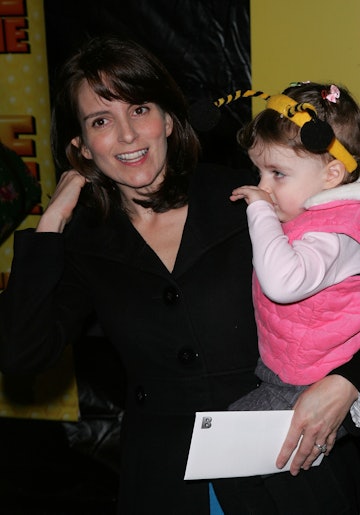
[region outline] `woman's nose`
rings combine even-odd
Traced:
[[[123,141],[127,143],[130,143],[136,138],[137,134],[135,129],[133,125],[130,120],[124,119],[126,120],[121,120],[118,125],[118,137],[119,141]]]

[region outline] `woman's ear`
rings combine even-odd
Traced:
[[[172,132],[173,128],[173,120],[171,116],[167,113],[165,113],[165,121],[166,137],[170,136]]]
[[[92,159],[92,155],[90,151],[81,141],[79,137],[76,137],[71,140],[71,144],[78,148],[81,152],[84,158],[85,157],[87,159]]]
[[[346,169],[344,163],[336,159],[328,163],[325,170],[325,176],[324,189],[330,189],[339,186],[343,181],[346,173]]]

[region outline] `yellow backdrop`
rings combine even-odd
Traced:
[[[50,129],[50,110],[45,31],[43,4],[42,0],[13,0],[9,2],[0,2],[0,93],[0,140],[7,146],[18,153],[31,170],[38,176],[42,187],[42,203],[33,210],[40,214],[55,188],[55,174],[51,156],[49,139]],[[44,374],[20,379],[4,377],[0,374],[0,416],[69,420],[77,420],[79,413],[76,382],[74,376],[71,351],[69,347],[55,367]],[[0,290],[4,287],[11,266],[13,238],[11,237],[0,246]],[[19,228],[36,227],[39,214],[30,214]]]
[[[340,3],[335,0],[304,0],[297,2],[290,0],[250,0],[251,46],[252,87],[273,94],[281,92],[290,82],[301,81],[337,82],[347,86],[356,99],[360,102],[360,2],[356,0],[348,0]],[[253,103],[254,114],[264,108],[264,102],[257,99]]]
[[[0,2],[0,20],[4,29],[0,37],[0,71],[0,140],[6,145],[18,153],[32,170],[36,169],[40,180],[43,192],[42,205],[46,204],[55,186],[55,174],[51,157],[49,140],[50,126],[50,111],[45,32],[43,5],[42,0]],[[9,270],[12,257],[12,236],[0,248],[0,290]],[[21,227],[34,227],[37,223],[38,215],[30,215]]]

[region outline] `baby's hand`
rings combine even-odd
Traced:
[[[259,188],[260,187],[249,185],[251,186],[244,186],[234,189],[230,197],[230,200],[235,201],[244,198],[248,205],[258,200],[264,200],[272,204],[272,201],[270,196],[266,191]]]

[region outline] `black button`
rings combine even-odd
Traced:
[[[147,395],[143,387],[141,386],[140,386],[136,389],[135,394],[137,403],[141,405],[144,404],[146,399]]]
[[[199,358],[199,354],[197,352],[190,348],[182,348],[178,353],[178,360],[183,364],[188,364],[192,363]]]
[[[177,302],[180,296],[178,291],[172,286],[168,286],[170,287],[165,288],[163,294],[163,298],[165,303],[169,305],[171,305]]]

